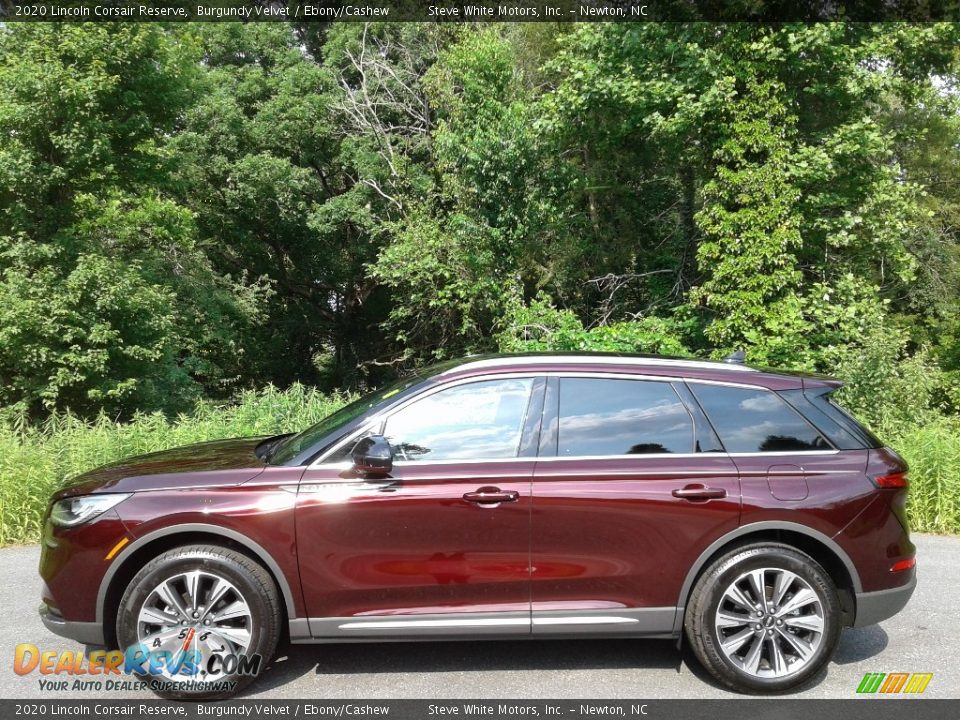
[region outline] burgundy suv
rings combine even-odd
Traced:
[[[154,688],[163,695],[194,698],[225,697],[249,682],[271,657],[282,633],[295,643],[402,640],[588,637],[687,638],[700,661],[721,683],[744,692],[782,691],[802,684],[823,668],[835,650],[842,627],[873,624],[902,610],[915,588],[915,559],[905,520],[906,464],[830,400],[836,380],[755,370],[745,365],[605,354],[477,357],[434,367],[351,404],[298,435],[212,442],[135,458],[86,473],[55,494],[46,520],[41,561],[43,622],[54,632],[85,643],[143,651],[152,661],[132,668],[142,676],[172,681]]]

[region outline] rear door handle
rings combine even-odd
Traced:
[[[516,502],[519,498],[519,492],[511,490],[503,491],[496,487],[486,486],[472,492],[463,493],[463,498],[465,501],[482,505],[492,505],[507,502]]]
[[[727,493],[725,489],[721,488],[712,488],[699,484],[695,484],[672,490],[672,496],[682,499],[695,500],[720,499],[726,497]]]

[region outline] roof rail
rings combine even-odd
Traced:
[[[494,367],[501,365],[520,365],[552,363],[578,365],[643,365],[661,367],[698,368],[704,369],[755,372],[754,368],[749,367],[742,363],[736,363],[655,357],[643,357],[624,355],[598,354],[547,354],[515,355],[506,355],[499,357],[482,357],[475,360],[469,360],[443,371],[441,375],[451,374],[469,368]]]

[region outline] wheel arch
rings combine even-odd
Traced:
[[[809,555],[824,568],[834,581],[837,587],[843,611],[843,621],[845,625],[852,625],[856,614],[856,595],[862,592],[860,577],[853,562],[841,546],[825,534],[801,524],[779,521],[763,521],[742,526],[719,538],[704,550],[690,568],[681,587],[677,605],[678,609],[674,627],[674,633],[681,633],[687,603],[695,582],[714,559],[736,547],[759,541],[772,541],[790,545]]]
[[[229,547],[245,554],[262,565],[271,576],[282,598],[284,612],[289,622],[297,618],[293,593],[282,570],[266,549],[250,538],[234,530],[211,524],[192,523],[163,528],[149,533],[133,541],[119,554],[102,579],[97,595],[96,622],[102,626],[107,644],[115,644],[116,608],[129,582],[140,568],[150,559],[169,549],[184,545],[204,542]]]

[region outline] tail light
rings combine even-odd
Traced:
[[[916,558],[910,558],[908,559],[900,560],[892,565],[890,569],[891,572],[900,572],[911,569],[916,565]]]
[[[887,489],[908,488],[908,480],[906,471],[893,473],[880,475],[871,478],[876,487]]]

